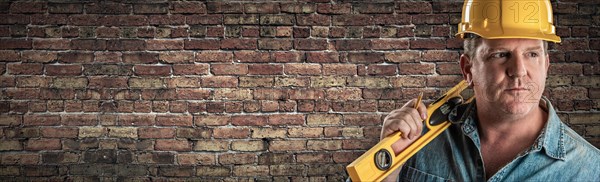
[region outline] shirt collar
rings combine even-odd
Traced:
[[[564,160],[565,156],[565,144],[564,140],[565,134],[565,125],[563,125],[555,110],[548,99],[543,96],[539,104],[546,107],[545,108],[548,114],[548,119],[545,126],[543,131],[539,138],[538,144],[540,144],[545,150],[546,155],[553,158],[558,159]]]
[[[542,97],[540,101],[540,105],[548,114],[548,119],[545,126],[532,147],[532,150],[539,151],[543,148],[546,155],[552,158],[563,160],[565,156],[564,135],[565,135],[564,126],[550,102],[546,97]],[[468,117],[465,120],[462,126],[463,133],[473,139],[479,149],[480,146],[477,129],[478,120],[477,116],[476,107],[470,107],[471,110]],[[473,101],[469,104],[473,104],[475,106],[475,101]]]

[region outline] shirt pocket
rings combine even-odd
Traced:
[[[412,167],[406,167],[405,170],[400,177],[400,181],[404,182],[405,181],[410,182],[417,181],[438,182],[443,182],[454,181],[449,179],[448,179],[425,172]]]

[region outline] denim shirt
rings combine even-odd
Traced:
[[[546,98],[542,98],[542,103],[548,113],[548,120],[543,130],[534,143],[529,149],[519,154],[511,161],[502,168],[488,180],[493,182],[500,181],[600,181],[600,151],[581,137],[561,121],[553,107]],[[481,149],[479,134],[477,128],[478,122],[475,111],[470,114],[461,124],[453,124],[446,130],[405,163],[399,176],[399,181],[486,181],[485,171],[480,149]],[[471,107],[473,112],[476,107]]]

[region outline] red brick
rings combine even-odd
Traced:
[[[192,39],[188,40],[185,40],[184,45],[185,45],[185,49],[200,50],[218,50],[220,47],[221,41],[217,39]]]
[[[233,60],[233,53],[229,52],[216,52],[202,51],[196,53],[196,62],[232,62]]]
[[[327,50],[328,48],[328,43],[326,39],[295,39],[294,42],[294,48],[298,50]]]
[[[87,85],[91,88],[127,88],[128,85],[128,81],[126,77],[89,77],[89,85]]]
[[[49,76],[74,76],[81,75],[82,71],[82,66],[80,65],[47,65],[46,68],[46,74]]]
[[[290,99],[296,100],[300,100],[304,99],[313,100],[323,99],[325,98],[325,94],[323,90],[319,89],[292,89],[294,90],[289,90],[288,92]]]
[[[185,23],[185,18],[187,18],[183,15],[152,15],[148,16],[149,25],[184,25]]]
[[[146,42],[148,51],[149,50],[180,50],[184,48],[184,44],[183,40],[147,40]]]
[[[241,3],[231,2],[207,2],[206,5],[207,9],[207,13],[211,14],[216,13],[242,13],[243,11],[243,6]]]
[[[283,73],[283,65],[277,64],[252,64],[248,65],[248,74],[251,75],[282,75]]]
[[[55,126],[60,124],[60,116],[58,115],[45,115],[47,114],[41,115],[37,115],[29,114],[24,116],[23,123],[26,126]]]
[[[177,89],[176,94],[177,92],[177,99],[190,100],[199,100],[208,99],[210,95],[210,90],[204,89]]]
[[[352,76],[357,74],[357,66],[353,64],[323,64],[323,75],[330,76],[343,76],[347,75],[348,76]]]
[[[24,149],[27,150],[37,151],[42,150],[58,150],[62,149],[61,140],[59,139],[30,139],[25,142],[25,144]]]
[[[157,66],[151,65],[153,66],[141,65],[135,65],[134,68],[134,73],[141,76],[167,76],[171,74],[171,67],[169,66]]]
[[[247,128],[216,128],[212,131],[214,132],[213,135],[214,138],[231,138],[236,139],[249,138],[250,136],[250,130]]]
[[[210,77],[202,77],[202,86],[205,87],[225,88],[232,87],[237,87],[238,85],[238,81],[237,77],[223,76],[212,76]]]
[[[57,59],[57,55],[56,52],[38,51],[25,51],[23,52],[22,53],[22,60],[25,62],[31,62],[46,63],[51,62]]]
[[[246,13],[250,13],[269,14],[276,14],[280,12],[279,4],[277,3],[245,3],[244,6],[244,12]]]
[[[296,15],[297,23],[297,25],[304,26],[315,26],[319,25],[322,26],[326,26],[330,25],[331,21],[331,20],[330,16],[323,15],[319,14],[309,14],[307,15]]]
[[[155,146],[155,150],[160,151],[191,151],[192,149],[191,143],[187,140],[180,140],[162,139],[157,139],[156,142]]]
[[[321,14],[348,14],[350,13],[352,8],[352,4],[348,3],[333,4],[325,3],[320,3],[318,4],[317,5],[317,12]]]
[[[179,51],[175,52],[164,52],[159,54],[159,59],[168,63],[193,63],[195,58],[194,57],[194,52],[190,51]]]
[[[268,123],[271,125],[304,125],[305,123],[305,116],[302,114],[276,114],[274,115],[269,115],[268,118]]]
[[[57,4],[52,3],[48,5],[48,12],[52,14],[72,14],[81,13],[83,9],[83,5],[82,4],[68,3],[55,3]]]
[[[59,50],[63,50],[70,49],[70,41],[66,39],[35,39],[32,44],[33,45],[33,49],[40,49]]]
[[[40,90],[35,88],[9,88],[7,89],[6,90],[6,96],[8,96],[8,98],[17,100],[24,99],[37,99],[40,94]]]
[[[332,18],[332,25],[339,26],[362,26],[371,25],[373,24],[373,20],[371,15],[357,14],[346,14],[344,15],[333,15]]]
[[[347,58],[349,63],[383,63],[385,59],[385,55],[383,53],[375,52],[361,52],[355,53],[357,52],[350,52],[352,53],[348,53]]]
[[[589,49],[589,41],[588,41],[581,39],[562,39],[561,42],[561,44],[552,44],[551,48],[552,47],[555,47],[556,50],[563,51],[581,50],[585,50]]]
[[[372,14],[372,19],[373,23],[379,25],[383,24],[388,25],[392,24],[395,25],[410,25],[411,23],[411,19],[410,15],[404,14],[374,14],[373,16]]]
[[[215,25],[222,24],[223,22],[223,15],[219,14],[209,14],[205,15],[192,15],[186,16],[186,24],[191,25]]]
[[[579,75],[583,73],[583,68],[581,64],[574,64],[562,63],[558,63],[556,64],[552,64],[549,69],[549,74],[554,75]]]
[[[285,63],[300,62],[304,59],[304,55],[303,53],[293,52],[271,52],[271,57],[272,61],[279,63]]]
[[[47,11],[48,9],[47,5],[48,6],[47,2],[15,2],[10,5],[10,12],[13,13],[17,14],[22,13],[43,13]]]
[[[63,114],[65,115],[61,115],[61,124],[69,126],[94,126],[98,124],[98,119],[97,115],[91,114]]]
[[[598,62],[598,53],[594,52],[582,52],[576,51],[578,52],[568,52],[567,54],[569,58],[568,61],[570,62],[589,63],[594,63]],[[554,60],[553,58],[552,60]]]
[[[455,62],[459,60],[459,53],[455,51],[433,50],[427,50],[429,51],[424,51],[422,57],[424,61],[436,61],[451,62]]]
[[[318,75],[322,73],[321,70],[321,65],[315,64],[308,64],[294,63],[284,64],[284,70],[286,74],[293,75]]]
[[[160,115],[156,116],[156,124],[160,126],[192,126],[193,124],[193,119],[191,115]]]
[[[9,74],[18,75],[22,74],[27,75],[41,75],[43,72],[43,65],[38,63],[21,63],[17,64],[8,64],[7,67],[7,73]]]
[[[451,63],[437,63],[437,67],[436,69],[438,73],[439,74],[443,75],[448,74],[461,74],[460,64],[459,66],[458,62],[455,62]]]
[[[249,69],[247,64],[212,64],[211,67],[211,72],[215,75],[244,75],[248,74]]]
[[[231,124],[237,126],[263,126],[267,124],[267,118],[266,116],[252,115],[235,115],[231,117]]]
[[[462,76],[454,75],[440,75],[442,76],[437,76],[427,77],[426,81],[428,87],[451,87],[460,82],[463,78]]]
[[[395,65],[368,65],[368,67],[367,71],[369,75],[379,75],[388,76],[392,76],[397,74],[397,66]]]
[[[398,64],[399,74],[403,75],[432,74],[435,72],[435,64],[427,63],[415,63],[417,64],[411,63],[401,63],[403,64]]]
[[[124,115],[119,115],[118,118],[118,125],[123,126],[150,126],[155,124],[155,120],[156,116],[154,115],[138,115],[126,114]]]
[[[181,13],[192,13],[205,14],[206,12],[206,6],[204,3],[200,2],[170,2],[170,13],[178,14]]]
[[[105,50],[107,47],[107,42],[106,40],[92,39],[72,39],[71,42],[71,49],[76,50]]]
[[[146,50],[146,42],[142,40],[130,39],[120,39],[116,40],[108,40],[107,43],[107,50],[116,51],[141,51]]]
[[[269,144],[269,150],[272,151],[297,151],[304,150],[307,148],[306,145],[307,141],[305,140],[276,140],[274,141],[270,141]]]
[[[430,2],[398,2],[396,5],[396,9],[398,13],[431,13],[432,11],[432,6]]]
[[[68,127],[62,127],[58,128],[50,127],[42,127],[40,130],[40,132],[43,137],[50,138],[77,138],[78,136],[78,128]]]
[[[252,50],[257,49],[257,40],[255,39],[237,39],[233,38],[231,39],[223,39],[221,42],[220,48],[223,49],[248,49]]]
[[[445,49],[446,47],[445,39],[413,39],[411,40],[410,41],[410,48],[413,49]]]
[[[246,51],[236,51],[238,52],[234,52],[234,58],[235,62],[244,62],[242,63],[254,62],[265,63],[271,61],[270,53],[266,52]]]
[[[18,52],[15,50],[0,50],[0,60],[6,62],[11,62],[20,61],[20,52]]]
[[[60,53],[58,54],[58,58],[59,62],[64,63],[89,63],[93,62],[94,58],[94,56],[92,53],[84,52],[67,52],[63,53]]]
[[[307,55],[307,62],[318,63],[333,63],[340,62],[339,55],[338,53],[334,52],[308,52]]]
[[[360,50],[367,50],[371,49],[372,45],[370,40],[336,40],[332,43],[334,43],[336,50],[341,51]]]
[[[404,49],[408,49],[409,45],[409,41],[404,39],[397,39],[399,40],[394,39],[390,40],[386,39],[377,39],[372,41],[372,45],[373,49],[378,50],[393,50]]]
[[[262,50],[291,50],[292,48],[292,41],[289,39],[259,39],[258,42],[258,48]]]

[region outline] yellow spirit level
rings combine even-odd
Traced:
[[[470,85],[463,80],[448,91],[441,97],[427,107],[427,113],[426,126],[429,130],[397,155],[391,155],[395,154],[391,147],[393,143],[401,139],[401,132],[397,132],[391,135],[386,137],[346,167],[352,181],[381,181],[387,176],[407,161],[411,157],[450,126],[451,122],[448,120],[448,116],[455,107],[463,103],[463,95],[469,93],[463,93]],[[472,101],[474,97],[470,96],[464,104]]]

